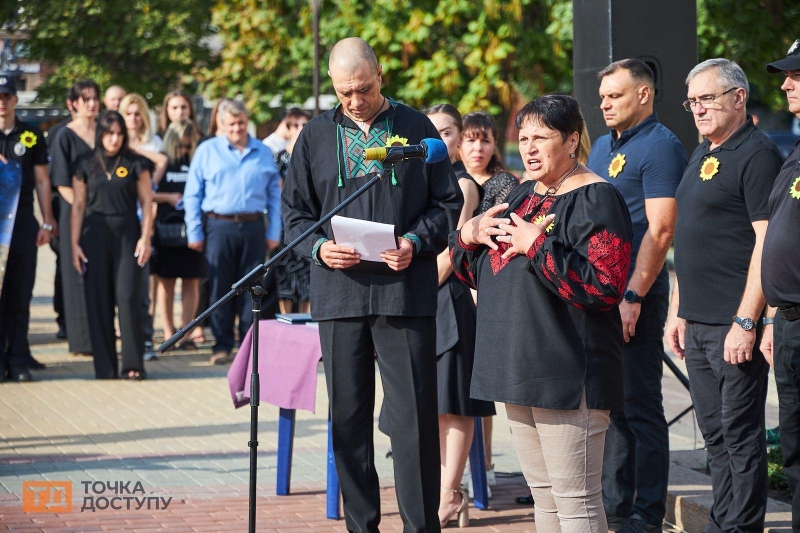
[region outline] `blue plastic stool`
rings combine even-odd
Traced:
[[[476,508],[483,511],[489,507],[488,496],[488,488],[485,463],[485,454],[482,423],[481,417],[474,417],[474,421],[475,429],[469,457],[473,486],[473,501]]]
[[[279,412],[278,439],[276,486],[276,495],[290,495],[291,472],[295,423],[295,410],[281,408]],[[326,506],[326,518],[340,520],[339,503],[339,481],[335,466],[332,446],[331,425],[329,418],[328,426],[327,473]]]

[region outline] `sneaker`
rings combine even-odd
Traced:
[[[613,515],[608,513],[606,514],[608,527],[609,531],[617,532],[623,528],[627,522],[628,518],[617,515]]]
[[[627,521],[624,526],[618,533],[642,533],[646,532],[649,533],[653,532],[662,533],[662,525],[655,525],[649,524],[640,516],[634,513]]]
[[[158,360],[158,354],[155,350],[152,342],[144,342],[144,360],[147,361]]]
[[[28,382],[32,381],[32,376],[28,369],[23,367],[18,368],[12,368],[9,372],[9,380],[22,383],[23,382]]]
[[[209,362],[214,365],[225,365],[230,364],[233,360],[232,356],[227,352],[215,352],[210,358]]]
[[[474,491],[472,477],[470,469],[466,469],[462,476],[461,485],[467,488],[469,497],[474,499]],[[492,498],[491,483],[488,483],[488,471],[487,473],[487,498]]]
[[[495,468],[494,464],[492,464],[490,470],[489,468],[486,472],[487,482],[489,486],[495,486],[497,485],[495,473]]]

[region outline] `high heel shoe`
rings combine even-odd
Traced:
[[[462,499],[461,504],[458,509],[454,511],[443,519],[440,520],[440,526],[445,527],[451,519],[457,515],[458,525],[459,528],[469,527],[469,514],[468,516],[469,501],[466,488],[462,486],[457,489],[444,488],[441,492],[451,492],[457,494],[461,494]]]

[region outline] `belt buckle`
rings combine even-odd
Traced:
[[[233,221],[236,223],[238,223],[242,222],[240,218],[241,215],[237,213],[233,215]]]

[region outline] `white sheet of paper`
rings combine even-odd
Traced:
[[[361,256],[361,260],[382,262],[380,254],[389,249],[397,249],[394,229],[394,225],[344,217],[336,215],[331,220],[331,225],[336,244],[350,247],[356,250]]]

